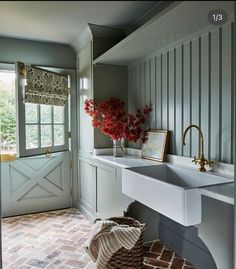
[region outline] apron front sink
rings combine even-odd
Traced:
[[[157,165],[122,169],[122,192],[127,195],[160,213],[181,224],[187,226],[193,225],[201,223],[201,194],[198,188],[232,182],[234,180],[209,173],[203,173],[189,169],[167,164],[159,164]]]

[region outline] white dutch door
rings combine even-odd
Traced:
[[[1,67],[0,74],[1,131],[1,196],[2,216],[10,216],[38,212],[69,207],[71,206],[71,198],[70,194],[71,182],[70,155],[68,139],[68,99],[65,106],[59,106],[52,104],[41,104],[24,102],[24,87],[25,83],[24,78],[17,75],[19,71],[10,70],[11,66]],[[15,76],[17,81],[15,90]],[[17,102],[17,111],[15,109]]]

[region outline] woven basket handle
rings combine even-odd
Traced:
[[[94,224],[97,222],[103,220],[99,218],[97,218],[94,220]]]
[[[140,227],[142,231],[146,230],[146,224],[144,223],[140,223]],[[94,220],[94,224],[97,222],[103,220],[101,218],[97,218]]]

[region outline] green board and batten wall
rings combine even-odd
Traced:
[[[151,103],[153,109],[149,121],[148,128],[166,129],[170,129],[170,138],[169,153],[182,156],[198,156],[199,150],[199,136],[196,130],[192,130],[187,139],[185,148],[181,144],[181,139],[184,129],[190,124],[196,124],[201,127],[205,140],[205,156],[216,161],[227,163],[233,163],[234,100],[233,83],[233,66],[232,61],[233,55],[234,23],[230,21],[222,27],[215,26],[194,35],[169,47],[155,53],[129,66],[128,70],[129,86],[129,108],[132,112],[135,108]]]

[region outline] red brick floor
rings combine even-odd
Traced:
[[[174,251],[166,247],[163,243],[158,240],[156,240],[156,241],[144,244],[144,269],[162,269],[166,268],[171,269],[196,269],[193,265],[181,257],[177,255]]]
[[[84,247],[91,231],[93,225],[76,209],[67,209],[7,218],[2,219],[3,257],[3,269],[37,269],[41,268],[56,269],[85,269],[94,268],[94,264],[86,253]],[[158,240],[144,245],[144,269],[162,269],[166,268],[177,269],[195,269],[192,265],[177,255]]]

